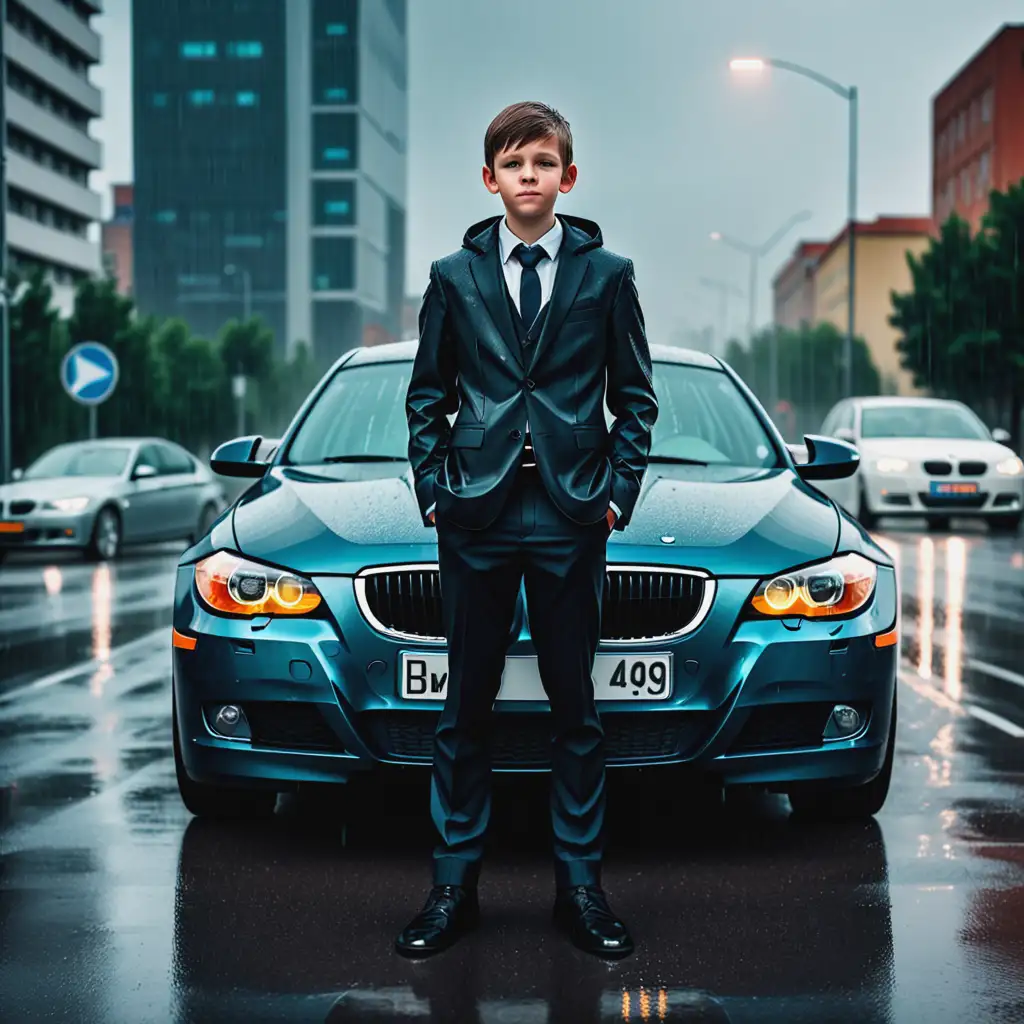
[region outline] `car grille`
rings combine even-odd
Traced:
[[[250,726],[253,746],[289,749],[305,749],[342,752],[344,748],[336,734],[330,727],[316,704],[308,702],[276,701],[254,701],[244,703],[243,709]]]
[[[982,461],[964,461],[959,464],[959,471],[962,476],[979,476],[984,475],[987,471],[987,464]]]
[[[15,500],[10,502],[8,507],[10,515],[25,515],[31,513],[36,506],[36,502],[31,500]]]
[[[926,473],[933,476],[943,476],[950,475],[952,471],[952,464],[944,460],[930,460],[923,463],[923,467]]]
[[[823,733],[835,704],[826,702],[815,702],[760,706],[753,709],[746,723],[730,747],[728,753],[735,754],[759,750],[816,746],[821,746]]]
[[[923,507],[936,509],[941,508],[958,508],[975,509],[983,507],[988,498],[988,492],[983,492],[968,496],[936,496],[926,492],[919,492],[918,497]]]
[[[714,581],[699,573],[655,567],[630,566],[607,568],[603,600],[601,641],[623,642],[664,639],[696,628],[709,608],[715,585]],[[365,617],[378,629],[397,636],[444,640],[444,630],[439,572],[436,566],[415,566],[376,571],[356,578],[357,600]]]
[[[606,713],[600,716],[605,735],[605,758],[608,763],[628,763],[648,761],[685,759],[698,753],[719,721],[714,712],[686,711]],[[434,735],[440,713],[417,711],[367,711],[359,715],[359,725],[376,755],[384,759],[428,763],[432,760]],[[491,716],[491,762],[494,767],[548,767],[550,763],[552,717],[550,713],[498,712]]]

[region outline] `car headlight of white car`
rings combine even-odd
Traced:
[[[85,496],[80,496],[76,497],[60,498],[45,501],[43,507],[46,509],[61,512],[67,514],[78,513],[84,511],[90,502],[90,498]]]
[[[906,459],[895,457],[883,457],[876,460],[875,467],[880,473],[891,474],[906,472],[909,467],[909,463]]]
[[[1024,464],[1016,455],[1003,460],[996,464],[996,470],[999,474],[1009,476],[1018,476],[1024,473]]]

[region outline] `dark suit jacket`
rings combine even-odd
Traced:
[[[432,264],[419,318],[419,342],[406,402],[409,431],[409,453],[421,515],[436,501],[436,514],[468,529],[483,529],[497,517],[515,480],[528,420],[538,471],[553,501],[566,516],[583,525],[601,520],[613,500],[622,512],[614,527],[622,530],[629,522],[645,471],[658,407],[652,384],[651,361],[631,261],[605,250],[597,223],[559,214],[564,231],[547,315],[535,344],[521,347],[514,327],[499,255],[497,216],[469,227],[460,250]],[[604,399],[615,418],[609,431],[604,416]],[[445,414],[458,412],[451,429]]]

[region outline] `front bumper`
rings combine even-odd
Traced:
[[[896,584],[892,568],[880,567],[875,597],[861,615],[841,622],[736,620],[757,581],[720,578],[712,612],[697,631],[662,646],[673,653],[673,696],[666,701],[600,702],[609,767],[673,766],[713,773],[728,783],[774,784],[808,780],[867,781],[883,763],[895,685],[898,645],[876,646],[876,636],[891,630],[896,619]],[[191,565],[178,570],[174,628],[196,646],[174,648],[174,690],[183,761],[189,777],[201,782],[286,789],[305,782],[340,782],[382,764],[429,766],[434,722],[443,705],[438,701],[404,702],[398,695],[397,654],[417,647],[374,633],[357,612],[352,577],[319,577],[315,581],[333,614],[319,619],[275,619],[255,630],[249,620],[214,616],[196,601]],[[544,701],[508,701],[495,705],[495,746],[512,737],[498,771],[546,771],[532,762],[515,763],[514,754],[548,708]],[[839,702],[858,708],[867,724],[849,740],[823,741],[820,734],[831,708]],[[253,740],[226,739],[212,730],[213,707],[231,702],[243,708],[253,725]],[[528,638],[513,645],[509,654],[532,654]]]
[[[885,474],[872,469],[862,469],[862,475],[865,500],[869,511],[877,515],[894,516],[984,516],[1020,514],[1024,506],[1024,478],[1002,475],[993,471],[981,476],[964,476],[953,474],[949,476],[933,477],[920,472],[897,474]],[[939,497],[930,495],[932,481],[944,484],[973,486],[977,493]]]
[[[95,509],[88,509],[80,513],[68,514],[57,512],[35,511],[24,516],[11,515],[4,517],[0,524],[0,551],[61,548],[82,548],[88,545],[91,536],[96,513]]]

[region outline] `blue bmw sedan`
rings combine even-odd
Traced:
[[[651,345],[660,413],[653,434],[650,462],[630,525],[608,538],[601,639],[592,672],[610,770],[657,766],[664,773],[694,771],[726,785],[752,785],[787,794],[796,812],[819,818],[858,818],[875,814],[886,799],[893,761],[899,601],[893,562],[858,524],[813,484],[856,472],[857,450],[844,442],[811,436],[788,448],[763,409],[731,368],[707,354]],[[247,816],[271,813],[277,794],[307,783],[342,783],[386,764],[430,768],[434,730],[446,693],[447,669],[435,532],[421,523],[408,462],[405,402],[416,342],[348,351],[316,385],[281,439],[242,438],[222,444],[210,459],[215,472],[254,479],[252,485],[179,560],[173,616],[173,746],[180,792],[189,811],[202,816]],[[521,591],[493,719],[492,764],[498,771],[535,772],[549,769],[550,719],[531,638],[529,608]]]

